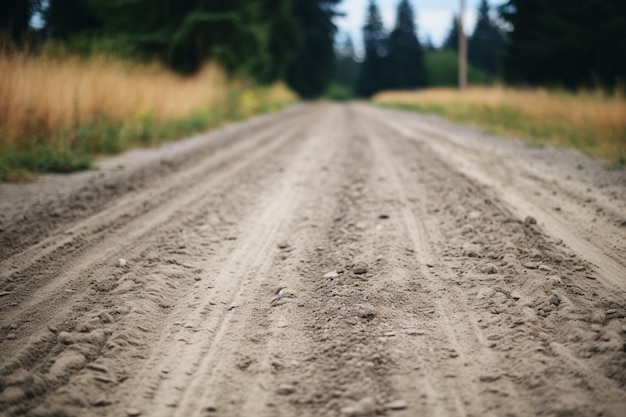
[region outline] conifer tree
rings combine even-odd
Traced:
[[[419,86],[424,86],[426,82],[426,78],[424,62],[424,54],[420,43],[416,35],[415,17],[413,9],[407,0],[401,0],[398,6],[395,26],[389,36],[387,43],[387,49],[388,53],[386,58],[387,78],[385,88],[396,89],[416,88]]]
[[[363,35],[365,51],[365,56],[358,79],[356,92],[359,96],[368,97],[383,89],[385,84],[385,58],[387,54],[386,47],[386,36],[382,20],[378,6],[374,0],[370,0],[368,5],[366,21],[363,27]]]
[[[348,34],[336,50],[336,69],[334,79],[334,83],[344,86],[353,92],[354,90],[358,75],[359,69],[359,64],[357,60],[352,37]]]
[[[452,20],[450,28],[442,46],[442,49],[449,49],[458,52],[459,48],[459,32],[458,15],[454,14]]]
[[[500,51],[502,44],[502,34],[500,30],[492,20],[489,15],[490,7],[487,0],[481,0],[478,10],[478,18],[473,33],[468,42],[468,58],[470,63],[477,68],[480,69],[493,76],[497,71],[499,64]]]
[[[626,0],[581,0],[577,1],[559,0],[544,1],[540,0],[510,0],[500,8],[501,15],[513,28],[509,35],[504,57],[504,73],[508,81],[529,84],[550,84],[575,88],[600,84],[610,89],[626,80]]]
[[[315,98],[324,93],[334,74],[335,55],[334,50],[334,37],[338,29],[332,20],[337,14],[334,8],[341,0],[294,0],[293,15],[300,33],[300,46],[294,60],[287,70],[287,84],[303,98]]]
[[[0,4],[0,36],[8,36],[14,42],[18,44],[26,40],[29,29],[29,22],[33,13],[39,5],[40,0],[3,0]]]

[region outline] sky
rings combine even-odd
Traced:
[[[460,10],[460,0],[410,0],[416,14],[416,23],[420,40],[425,42],[429,35],[435,46],[440,46],[443,42],[451,25],[453,14]],[[344,17],[340,17],[336,19],[339,30],[342,34],[349,33],[352,37],[357,51],[362,51],[362,27],[364,23],[369,0],[343,0],[338,9],[347,15]],[[380,10],[385,28],[391,30],[395,21],[396,8],[400,0],[376,0]],[[476,21],[476,13],[480,0],[465,0],[465,33],[471,33]],[[489,5],[500,5],[502,1],[490,0]],[[340,35],[340,39],[344,39],[345,35]]]

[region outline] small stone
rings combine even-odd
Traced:
[[[561,299],[556,294],[552,294],[549,298],[548,300],[550,304],[557,306],[561,303]]]
[[[396,336],[396,332],[392,331],[389,331],[382,334],[387,337],[391,337]]]
[[[380,214],[379,217],[379,219],[388,219],[391,217],[387,214]]]
[[[553,269],[546,265],[541,264],[538,268],[539,271],[546,272],[551,272],[552,270]]]
[[[285,249],[289,247],[289,245],[286,241],[282,241],[278,243],[277,246],[280,249]]]
[[[7,333],[6,339],[11,340],[15,340],[17,337],[15,333],[9,333],[8,335]]]
[[[205,411],[210,412],[217,412],[217,407],[213,405],[208,405],[204,407]]]
[[[353,271],[353,273],[358,275],[365,274],[368,272],[368,265],[364,262],[359,262],[354,266]]]
[[[490,263],[489,263],[484,266],[481,269],[482,272],[488,274],[496,274],[497,272],[497,268],[494,264]]]
[[[412,329],[410,329],[406,331],[406,334],[412,336],[424,335],[425,333],[425,332],[418,330]]]
[[[533,225],[537,224],[537,222],[535,218],[531,216],[527,216],[524,221],[524,224],[527,225]]]
[[[373,398],[369,397],[365,397],[351,405],[341,408],[340,412],[344,415],[349,416],[357,416],[368,415],[376,413],[377,409],[376,404]]]
[[[323,275],[323,278],[331,279],[338,278],[339,276],[339,274],[335,271],[330,271]]]
[[[8,386],[1,392],[0,397],[0,401],[5,404],[17,403],[21,402],[26,399],[26,395],[22,389],[16,386]]]
[[[296,389],[293,385],[285,384],[281,385],[280,385],[276,391],[277,394],[286,396],[295,393]]]
[[[9,291],[1,291],[0,293],[0,297],[2,297],[7,296],[11,294]]]
[[[64,344],[68,345],[73,343],[73,339],[71,334],[67,332],[63,331],[58,334],[58,341]]]
[[[108,368],[102,365],[94,363],[91,363],[86,366],[87,370],[88,369],[103,373],[108,373]]]
[[[140,410],[136,408],[128,408],[126,411],[126,413],[128,417],[137,417],[141,415],[141,410]]]
[[[108,400],[104,398],[99,398],[101,399],[97,399],[91,403],[92,406],[97,407],[104,407],[112,404],[111,401]]]
[[[396,400],[386,404],[386,408],[392,410],[402,410],[407,408],[407,404],[406,401],[402,400]]]
[[[125,259],[121,258],[119,258],[117,262],[117,266],[120,267],[126,267],[127,265],[127,261]]]

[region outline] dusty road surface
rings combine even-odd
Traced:
[[[64,177],[46,177],[31,185],[0,185],[0,415],[15,416],[626,416],[626,176],[623,171],[607,171],[594,161],[570,151],[530,148],[514,140],[489,137],[433,118],[356,104],[344,105],[302,105],[152,151],[137,151],[103,163],[100,170]]]

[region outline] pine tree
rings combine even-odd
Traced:
[[[370,0],[368,5],[366,22],[363,28],[363,34],[365,50],[365,57],[363,62],[357,83],[356,93],[360,96],[368,97],[384,88],[385,80],[385,64],[384,60],[387,54],[386,47],[386,36],[379,9],[375,0]]]
[[[387,41],[387,46],[388,54],[386,58],[387,64],[387,78],[385,88],[396,89],[416,88],[419,86],[424,86],[426,82],[426,78],[424,62],[424,54],[420,43],[416,35],[415,18],[413,9],[407,0],[401,0],[398,6],[395,26]]]
[[[482,0],[478,9],[478,17],[474,31],[468,42],[468,58],[470,63],[477,68],[484,71],[492,76],[496,74],[499,64],[499,57],[503,39],[501,31],[489,16],[490,8],[487,0]]]
[[[287,84],[302,97],[307,99],[319,97],[325,91],[333,76],[335,56],[334,51],[334,39],[337,29],[332,19],[337,15],[334,8],[341,0],[294,0],[293,15],[301,35],[299,50],[287,71]]]
[[[339,85],[341,85],[347,88],[351,91],[354,91],[359,71],[359,64],[357,60],[353,42],[351,36],[348,34],[340,45],[336,51],[336,68],[333,82]]]
[[[626,79],[626,2],[622,0],[582,0],[574,2],[566,0],[510,0],[500,8],[501,15],[513,28],[504,54],[504,72],[508,81],[529,84],[551,84],[575,88],[600,84],[610,89]]]
[[[0,4],[0,36],[8,36],[14,42],[18,44],[27,39],[27,35],[29,31],[29,21],[35,9],[37,8],[39,1],[29,0],[3,0]]]
[[[449,49],[458,52],[459,48],[459,32],[458,15],[454,14],[452,20],[450,28],[442,46],[442,49]]]

